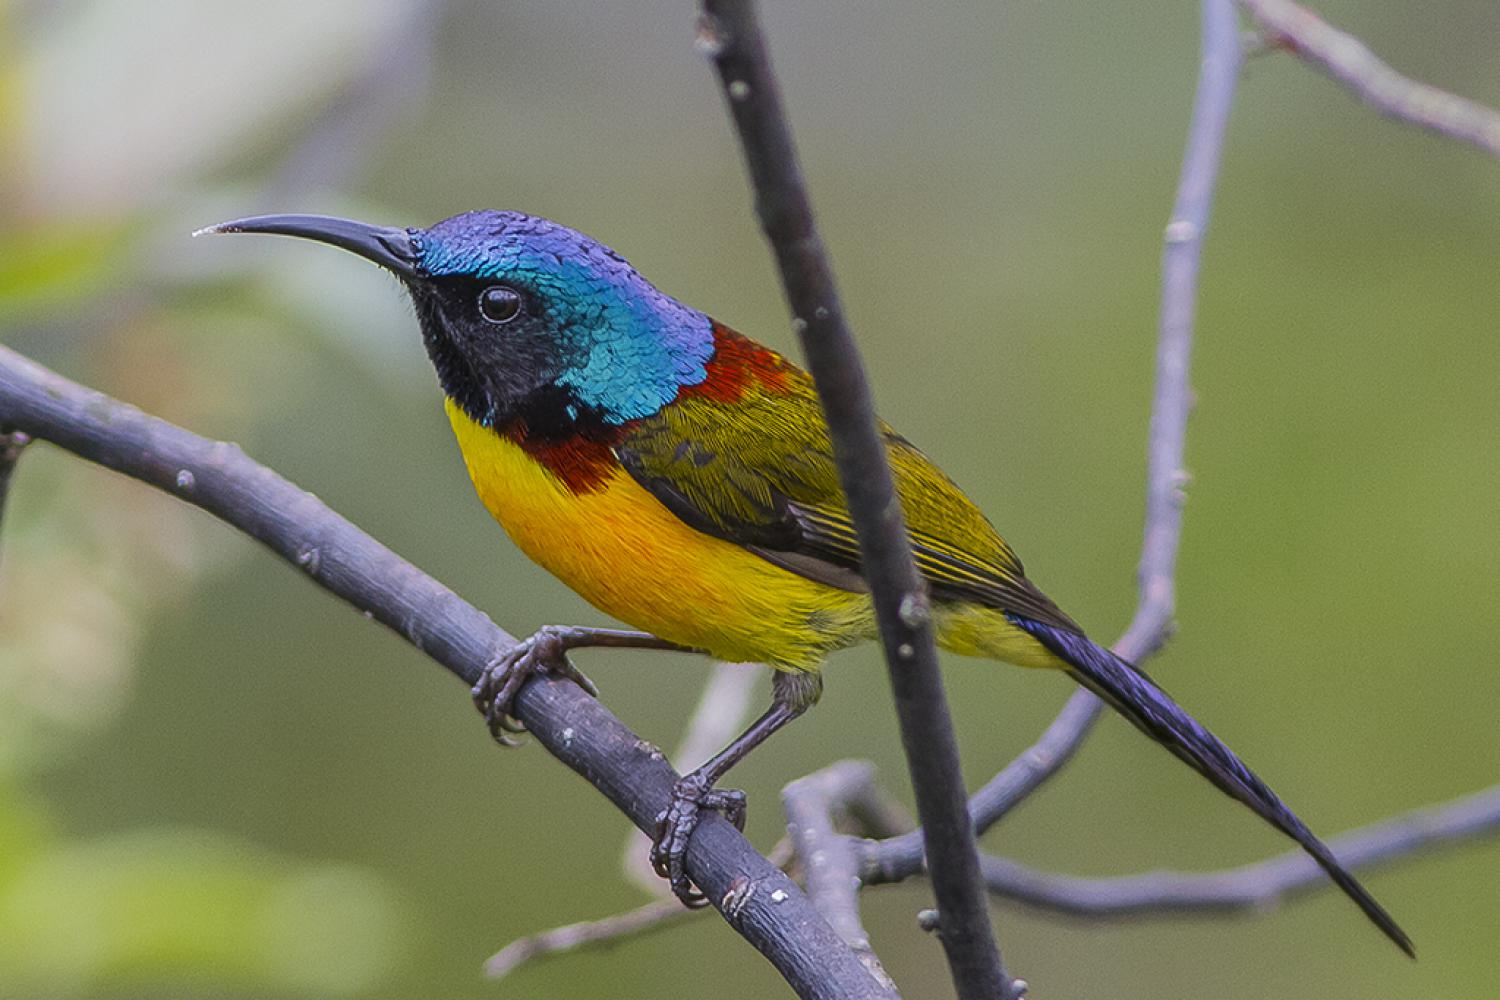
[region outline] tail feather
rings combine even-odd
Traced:
[[[1231,797],[1238,800],[1299,844],[1384,934],[1414,959],[1413,944],[1400,926],[1277,795],[1226,746],[1187,713],[1142,672],[1084,636],[1019,616],[1009,616],[1012,622],[1022,628],[1071,665],[1071,676]]]

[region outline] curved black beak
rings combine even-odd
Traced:
[[[318,215],[278,214],[252,217],[221,223],[198,230],[193,235],[221,233],[262,233],[286,235],[314,240],[345,249],[390,270],[405,279],[418,278],[417,255],[410,229],[375,226],[357,221]]]

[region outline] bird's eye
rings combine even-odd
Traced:
[[[499,324],[507,323],[518,315],[522,307],[522,297],[516,290],[504,285],[495,285],[484,288],[479,297],[479,310],[484,319],[492,323]]]

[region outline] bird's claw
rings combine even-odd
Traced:
[[[515,715],[515,699],[524,684],[534,675],[543,674],[570,679],[591,695],[597,697],[598,690],[591,680],[574,666],[567,656],[567,650],[578,644],[579,630],[548,625],[495,658],[486,668],[471,692],[476,707],[484,717],[492,737],[503,746],[519,746],[521,742],[506,734],[525,733],[525,726]]]
[[[674,894],[686,907],[695,908],[706,905],[706,897],[693,887],[685,871],[684,861],[690,839],[699,822],[701,809],[720,811],[737,829],[743,830],[746,812],[746,797],[742,791],[731,789],[720,790],[708,786],[701,780],[689,774],[674,784],[671,802],[656,818],[656,831],[650,855],[651,864],[658,875],[668,880]]]

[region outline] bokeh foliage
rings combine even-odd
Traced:
[[[325,249],[264,240],[188,240],[196,226],[261,209],[323,211],[419,225],[472,206],[516,208],[556,217],[612,243],[670,292],[779,347],[793,347],[717,93],[693,48],[689,4],[636,4],[25,2],[0,3],[0,338],[71,375],[204,433],[235,440],[470,597],[512,630],[600,617],[512,550],[471,496],[398,287],[374,270]],[[199,513],[38,446],[24,457],[6,519],[0,585],[0,996],[656,996],[672,988],[736,998],[780,994],[774,974],[714,919],[526,971],[497,988],[478,980],[481,958],[517,934],[634,904],[641,894],[618,874],[621,823],[597,796],[539,751],[494,752],[452,678]],[[1500,549],[1499,163],[1378,119],[1289,57],[1253,59],[1234,119],[1202,287],[1179,636],[1152,672],[1243,754],[1324,833],[1500,781],[1494,719]],[[1131,607],[1154,333],[1157,260],[1196,72],[1196,5],[770,4],[765,11],[820,214],[885,415],[947,467],[991,513],[1048,591],[1101,635],[1123,626]],[[1332,893],[1261,919],[1075,925],[1000,906],[997,919],[1011,965],[1048,996],[1483,996],[1500,974],[1500,848],[1487,844],[1410,862],[1371,881],[1418,942],[1422,963],[1407,965]],[[988,846],[1041,865],[1092,874],[1239,863],[1283,845],[1126,727],[1110,720],[1063,779],[987,839]],[[865,648],[836,659],[823,705],[735,775],[752,796],[751,835],[768,846],[780,827],[775,792],[784,781],[843,755],[873,758],[894,790],[905,774],[876,652]],[[1319,7],[1409,72],[1494,104],[1500,101],[1500,10],[1480,0],[1338,0]],[[1057,679],[957,661],[947,673],[970,777],[980,781],[1029,741],[1066,693]],[[672,744],[705,670],[677,656],[589,656],[610,706],[647,738]],[[914,928],[922,888],[869,893],[866,921],[882,958],[911,998],[949,996],[938,949]]]

